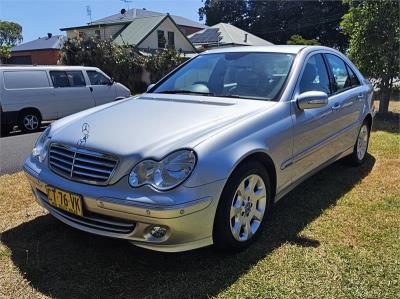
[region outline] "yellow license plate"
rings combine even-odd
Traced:
[[[79,216],[83,216],[82,203],[82,196],[74,193],[66,192],[50,186],[46,186],[47,194],[49,202],[52,206],[56,207],[63,210]]]

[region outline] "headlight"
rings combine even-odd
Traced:
[[[48,148],[48,146],[50,142],[50,138],[49,134],[51,129],[51,125],[45,129],[45,130],[39,137],[36,142],[32,152],[33,157],[38,157],[39,161],[43,162],[47,154]]]
[[[148,184],[159,190],[163,191],[174,188],[188,178],[195,166],[196,162],[196,156],[194,152],[190,150],[180,150],[170,154],[160,161],[149,160],[145,160],[136,165],[132,170],[129,176],[129,184],[133,187],[137,187]]]

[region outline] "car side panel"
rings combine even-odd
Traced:
[[[4,112],[18,112],[25,108],[34,108],[40,111],[43,120],[49,120],[57,118],[57,110],[54,106],[54,90],[51,81],[48,77],[49,83],[48,87],[33,88],[29,88],[7,89],[4,83],[4,72],[0,72],[1,88],[1,100],[2,108]],[[21,76],[20,80],[28,80],[30,79],[23,76]]]

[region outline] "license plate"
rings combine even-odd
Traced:
[[[82,203],[82,196],[74,193],[66,192],[50,186],[46,186],[47,194],[49,202],[52,206],[56,207],[63,210],[79,216],[83,216]]]

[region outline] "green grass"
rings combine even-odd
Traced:
[[[358,168],[347,167],[340,162],[330,166],[305,182],[280,201],[269,216],[267,227],[260,239],[244,252],[232,255],[216,253],[210,248],[175,254],[157,253],[133,247],[122,241],[103,238],[84,233],[65,226],[43,211],[33,202],[28,185],[22,174],[0,177],[0,297],[167,297],[276,298],[400,298],[400,138],[398,117],[377,120],[371,137],[370,154],[365,164]]]

